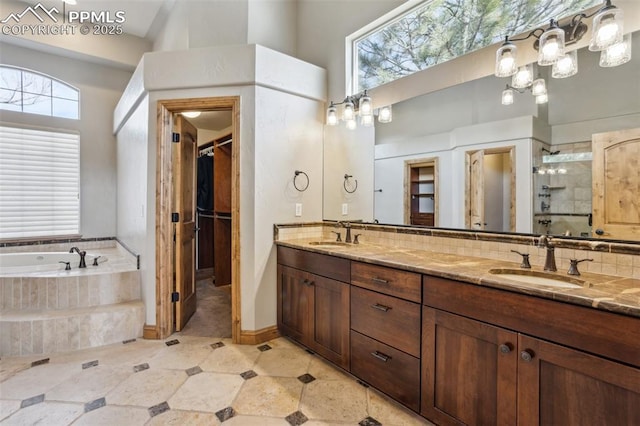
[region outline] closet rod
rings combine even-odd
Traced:
[[[231,139],[228,140],[223,142],[216,145],[214,146],[217,147],[221,147],[228,144],[232,143],[233,140]]]

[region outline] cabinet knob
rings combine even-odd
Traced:
[[[521,353],[521,359],[525,361],[526,362],[531,362],[534,356],[534,353],[530,350],[523,350]]]
[[[301,282],[304,284],[308,286],[312,286],[314,285],[314,281],[312,281],[308,279],[305,279]]]
[[[503,343],[505,344],[501,344],[499,347],[500,352],[504,354],[507,354],[511,352],[513,348],[513,345],[510,343]]]

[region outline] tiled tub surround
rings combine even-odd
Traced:
[[[533,270],[542,271],[546,249],[535,246],[536,238],[528,236],[462,232],[352,223],[352,235],[359,234],[360,245],[322,247],[310,245],[312,241],[334,241],[336,236],[330,231],[340,231],[344,235],[344,228],[336,229],[333,223],[323,222],[306,224],[276,225],[274,233],[278,243],[286,246],[345,257],[349,259],[399,268],[476,284],[509,290],[640,317],[640,245],[559,238],[555,239],[557,275],[566,276],[570,258],[593,258],[594,262],[584,262],[579,265],[581,273],[580,279],[590,283],[591,287],[578,289],[525,285],[488,273],[491,268],[519,268],[520,256],[509,251],[514,250],[529,254]]]
[[[32,246],[3,247],[1,252],[16,251],[67,251],[71,245],[105,257],[109,260],[96,266],[89,265],[81,270],[72,262],[72,271],[36,271],[6,274],[0,273],[0,304],[2,311],[0,318],[0,357],[49,353],[99,346],[142,336],[144,306],[141,300],[140,278],[135,257],[112,240],[107,241],[70,243]]]

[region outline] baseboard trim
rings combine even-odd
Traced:
[[[266,342],[281,336],[279,332],[276,325],[273,326],[268,327],[258,330],[241,330],[240,334],[239,343],[241,344],[254,345]]]
[[[158,329],[156,325],[149,325],[145,324],[143,328],[143,337],[144,339],[157,340],[159,339]]]

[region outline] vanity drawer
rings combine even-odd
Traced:
[[[420,303],[421,301],[421,275],[416,273],[399,270],[387,267],[355,262],[351,262],[351,283],[355,285],[383,293]]]
[[[420,362],[418,358],[409,355],[352,330],[351,335],[351,373],[402,403],[415,411],[419,411],[420,381]]]
[[[346,282],[350,282],[350,261],[346,259],[342,258],[295,249],[287,247],[278,246],[277,251],[277,262],[280,264],[309,272],[339,281]]]
[[[351,329],[355,330],[410,354],[416,357],[420,357],[420,331],[421,323],[420,304],[411,302],[390,296],[351,286]]]

